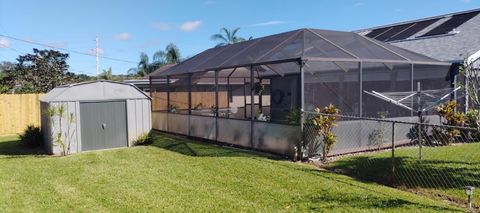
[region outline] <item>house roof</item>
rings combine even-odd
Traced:
[[[454,13],[431,17],[415,20],[403,22],[370,28],[359,30],[356,32],[371,38],[385,42],[389,42],[405,40],[419,38],[423,38],[435,36],[442,36],[456,33],[456,29],[458,28],[480,14],[480,9],[474,9],[476,10],[471,10]]]
[[[415,64],[448,65],[448,64],[414,52],[407,50],[382,42],[351,32],[334,31],[315,29],[300,29],[228,45],[209,49],[158,74],[153,74],[150,76],[166,76],[236,68],[237,67],[245,67],[268,64],[292,62],[301,60],[314,61],[365,62],[392,63]],[[285,70],[294,68],[290,67]]]
[[[144,77],[144,79],[148,79],[150,76],[154,76],[159,75],[163,72],[176,65],[177,64],[167,64],[165,65],[164,65],[158,68],[149,74]]]
[[[150,97],[134,85],[125,83],[110,81],[93,81],[89,82],[85,82],[61,86],[55,88],[50,91],[45,95],[40,98],[40,102],[53,102],[76,101],[89,101],[112,100],[139,99],[149,99]]]
[[[431,17],[370,28],[354,31],[367,37],[386,42],[393,45],[426,55],[433,58],[443,61],[454,62],[461,61],[465,58],[479,51],[480,49],[480,17],[480,9],[459,12]]]

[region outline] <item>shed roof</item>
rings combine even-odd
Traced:
[[[80,83],[61,86],[55,88],[50,91],[45,95],[40,98],[41,102],[52,102],[75,101],[91,101],[114,100],[139,99],[150,99],[150,97],[142,91],[135,86],[131,84],[124,83],[111,81],[93,81],[91,82],[84,82]]]
[[[448,63],[442,62],[420,54],[407,50],[351,32],[335,31],[305,28],[255,39],[225,46],[213,48],[207,50],[162,72],[155,76],[165,76],[200,72],[246,66],[285,62],[300,60],[318,61],[372,62],[389,63],[425,64],[442,65],[449,65]]]

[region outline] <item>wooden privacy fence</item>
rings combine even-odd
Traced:
[[[206,109],[210,109],[211,107],[215,105],[215,92],[192,92],[191,99],[192,97],[192,108]],[[173,105],[179,109],[188,110],[188,92],[170,92],[170,104]],[[160,111],[168,109],[167,102],[167,92],[153,92],[152,97],[153,111]],[[223,108],[227,107],[227,92],[218,92],[219,96],[219,107]]]
[[[28,125],[40,126],[40,105],[39,98],[44,94],[0,94],[0,135],[4,135],[15,134],[21,133]]]

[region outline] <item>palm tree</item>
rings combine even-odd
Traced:
[[[181,57],[180,52],[178,48],[175,44],[171,43],[166,47],[165,52],[166,52],[165,56],[166,62],[168,64],[173,64],[178,63],[181,61]]]
[[[142,77],[152,72],[158,68],[166,64],[173,64],[181,62],[181,57],[180,52],[178,48],[175,44],[171,43],[165,48],[165,51],[160,50],[154,53],[152,63],[149,63],[149,58],[147,54],[143,52],[140,55],[140,60],[137,67],[131,68],[127,71],[128,74]]]
[[[153,60],[152,64],[164,64],[168,63],[166,61],[166,53],[164,51],[160,50],[156,52],[155,52],[153,56]]]
[[[155,66],[161,66],[167,64],[173,64],[178,63],[181,61],[181,57],[180,52],[178,48],[175,44],[171,43],[165,48],[165,51],[160,50],[154,53],[152,65]]]
[[[140,55],[140,60],[138,64],[139,72],[144,74],[142,76],[149,73],[149,58],[147,54],[143,52],[141,52]]]
[[[102,73],[100,74],[100,78],[104,80],[113,80],[112,69],[110,66],[108,69],[104,69]]]
[[[218,43],[216,46],[216,47],[223,46],[235,43],[241,42],[246,40],[247,39],[237,36],[237,34],[240,29],[241,28],[237,28],[233,30],[229,30],[225,28],[221,28],[220,31],[221,32],[217,34],[213,34],[211,37],[211,40],[219,42]]]

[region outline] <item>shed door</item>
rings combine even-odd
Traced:
[[[124,147],[128,145],[127,138],[126,102],[121,101],[116,102],[102,102],[80,103],[81,131],[81,143],[82,151]]]

